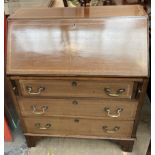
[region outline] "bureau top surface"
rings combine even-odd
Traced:
[[[44,9],[25,9],[17,12],[9,18],[8,27],[7,68],[7,74],[12,75],[36,75],[43,76],[47,75],[52,76],[56,75],[69,76],[88,76],[94,75],[118,77],[118,76],[125,77],[144,77],[148,76],[148,38],[147,17],[142,7],[137,5],[135,6],[116,6],[84,8],[66,8]]]
[[[38,19],[57,18],[100,18],[114,16],[145,16],[147,15],[142,6],[138,5],[124,5],[126,6],[120,5],[117,6],[104,6],[92,7],[85,7],[67,8],[52,8],[45,9],[47,8],[29,9],[20,9],[13,14],[11,16],[9,19]]]

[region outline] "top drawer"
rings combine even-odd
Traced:
[[[133,94],[133,87],[134,83],[133,81],[109,80],[72,80],[68,79],[66,80],[62,79],[64,80],[19,80],[21,91],[22,96],[31,96],[60,97],[92,97],[111,98],[131,98]]]

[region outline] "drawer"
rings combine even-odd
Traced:
[[[71,99],[37,99],[31,98],[33,99],[26,98],[22,98],[20,99],[19,100],[19,105],[23,116],[71,116],[92,117],[101,117],[107,119],[111,119],[130,120],[134,120],[137,108],[138,101],[116,101],[97,99],[79,99],[75,98]]]
[[[131,121],[114,121],[86,119],[80,119],[74,118],[76,119],[71,118],[51,117],[45,118],[47,117],[41,118],[37,118],[31,117],[29,118],[25,118],[24,120],[27,132],[27,133],[40,134],[60,135],[63,136],[78,136],[76,135],[83,136],[89,136],[117,138],[118,137],[127,138],[131,137],[133,122]]]
[[[62,97],[94,97],[113,98],[131,98],[133,94],[133,86],[134,82],[132,81],[128,81],[114,80],[110,81],[106,80],[97,80],[99,81],[91,80],[19,80],[22,95],[25,96],[37,96]]]

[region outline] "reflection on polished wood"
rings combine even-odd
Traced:
[[[67,8],[56,9],[50,10],[51,15],[49,19],[30,19],[29,13],[33,10],[21,11],[23,13],[15,15],[10,18],[9,24],[8,47],[8,55],[7,74],[27,74],[63,75],[90,75],[123,76],[148,76],[147,30],[147,18],[139,6],[129,7],[127,12],[123,12],[124,8],[120,6],[119,9],[120,16],[116,18],[114,13],[117,9],[110,7],[96,7],[84,9],[80,8],[75,9]],[[76,13],[81,17],[83,11],[89,12],[88,19],[81,19],[83,18],[74,19],[68,15]],[[45,15],[49,10],[34,9],[32,18],[39,17],[40,13],[45,11]],[[58,16],[61,15],[61,19],[54,19],[54,15],[52,13]],[[130,12],[135,13],[130,15],[132,17],[126,17]],[[132,15],[137,15],[137,18],[133,18]],[[111,18],[106,18],[107,14]]]
[[[9,18],[8,33],[7,74],[16,98],[16,104],[21,121],[24,133],[27,137],[28,146],[33,146],[38,138],[35,136],[52,136],[67,137],[86,138],[109,139],[116,141],[122,146],[122,150],[131,152],[133,147],[138,121],[146,90],[148,71],[148,53],[147,49],[148,45],[147,34],[147,17],[142,7],[138,6],[114,6],[104,7],[82,8],[32,9],[21,10]]]

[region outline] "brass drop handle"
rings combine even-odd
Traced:
[[[121,96],[121,94],[125,92],[125,89],[119,89],[115,92],[117,93],[112,93],[112,90],[109,88],[105,88],[104,90],[107,95],[113,97],[117,97]]]
[[[42,130],[46,130],[50,128],[51,128],[52,125],[48,123],[49,124],[47,124],[43,127],[42,128],[40,123],[36,123],[35,126],[36,128]]]
[[[108,113],[106,114],[110,117],[115,118],[120,117],[120,115],[123,110],[122,108],[119,108],[116,110],[116,114],[112,114],[110,110],[111,109],[106,107],[105,106],[104,111]]]
[[[37,92],[33,92],[33,91],[32,87],[27,86],[27,88],[28,94],[33,95],[37,95],[42,94],[40,93],[46,89],[43,87],[39,87]]]
[[[47,111],[48,107],[49,106],[43,106],[41,107],[41,111],[37,111],[37,106],[36,105],[32,105],[32,112],[36,115],[41,115],[45,113]]]
[[[104,132],[111,134],[115,133],[121,128],[117,126],[112,129],[108,129],[108,127],[107,126],[103,126],[102,128]]]

